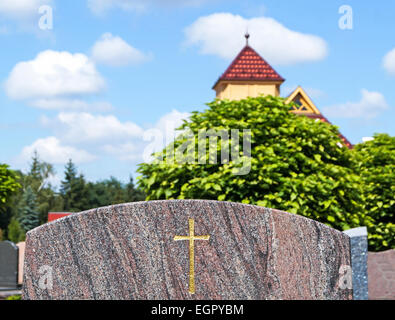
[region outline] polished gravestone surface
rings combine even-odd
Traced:
[[[225,202],[198,200],[171,200],[133,203],[100,208],[72,215],[40,227],[28,233],[26,244],[23,298],[28,299],[347,299],[352,299],[352,289],[344,283],[344,270],[350,267],[350,240],[347,235],[317,222],[292,214],[256,206]]]
[[[0,242],[0,290],[13,289],[17,288],[18,282],[18,247],[14,243],[7,241],[3,241],[5,242]]]

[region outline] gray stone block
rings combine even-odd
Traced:
[[[350,238],[352,269],[353,295],[354,300],[368,300],[368,285],[367,262],[368,249],[367,232],[367,227],[361,227],[359,228],[351,229],[344,232],[350,237]]]
[[[17,288],[18,282],[18,247],[13,243],[9,241],[0,242],[0,290],[8,288],[13,288],[11,289]]]

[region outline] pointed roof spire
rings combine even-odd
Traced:
[[[248,27],[245,35],[246,41],[246,46],[249,46],[249,41],[250,35],[248,31]]]

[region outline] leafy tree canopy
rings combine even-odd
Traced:
[[[364,212],[360,177],[353,172],[353,158],[350,150],[342,146],[337,128],[327,123],[295,115],[289,112],[290,105],[286,104],[284,99],[267,96],[237,101],[215,101],[208,104],[208,109],[203,112],[194,112],[189,120],[179,129],[192,131],[197,141],[200,130],[239,129],[241,141],[243,129],[251,129],[251,171],[246,175],[235,175],[240,164],[234,161],[224,164],[214,164],[182,163],[167,161],[166,150],[155,155],[157,159],[150,163],[141,164],[138,170],[141,174],[139,184],[147,195],[147,200],[162,199],[210,199],[248,203],[283,210],[317,220],[342,230],[363,225],[372,226],[372,220]],[[187,140],[181,136],[175,141],[175,149]],[[220,160],[221,144],[217,143],[217,155]],[[240,156],[244,155],[240,147]]]
[[[356,160],[356,171],[361,176],[363,183],[363,194],[368,215],[374,219],[376,228],[376,232],[369,234],[369,241],[370,245],[375,247],[376,250],[385,250],[391,248],[395,248],[395,137],[391,137],[386,134],[375,134],[374,140],[356,145],[353,152]]]
[[[8,227],[8,239],[13,242],[16,243],[20,242],[25,240],[25,233],[23,229],[21,228],[20,224],[17,219],[13,218],[9,224]]]
[[[10,170],[8,165],[2,164],[0,164],[0,207],[5,205],[13,193],[14,193],[21,187],[20,185],[17,181],[18,178],[14,171]]]

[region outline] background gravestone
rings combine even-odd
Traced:
[[[366,227],[360,227],[344,231],[350,238],[351,251],[352,271],[353,295],[353,300],[368,300],[368,273],[367,269],[368,251],[368,235]]]
[[[352,299],[352,289],[342,288],[342,274],[338,271],[345,266],[350,268],[350,248],[348,236],[324,225],[300,216],[256,206],[225,202],[190,200],[171,200],[134,203],[107,207],[72,215],[32,230],[27,235],[25,257],[25,268],[23,294],[23,299],[219,299]],[[195,239],[182,240],[194,233]]]
[[[374,300],[395,300],[395,249],[385,251],[381,252],[368,252],[368,271],[369,299]]]
[[[18,285],[22,285],[23,281],[23,275],[24,261],[25,243],[26,242],[20,242],[15,245],[18,247],[19,254],[18,273]]]
[[[5,242],[0,242],[0,289],[13,289],[17,288],[18,280],[18,247],[14,243],[7,241],[3,241]]]

